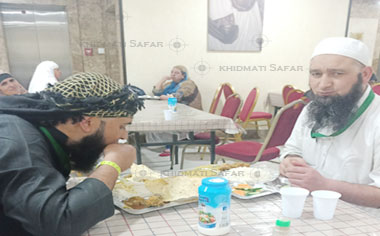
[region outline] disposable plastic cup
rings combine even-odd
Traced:
[[[333,218],[338,200],[341,196],[341,194],[337,192],[333,191],[323,190],[317,190],[319,191],[314,191],[310,194],[313,196],[313,208],[314,216],[316,219],[325,220],[329,220]]]
[[[282,204],[282,214],[287,217],[293,218],[297,218],[301,217],[303,211],[304,205],[306,198],[309,194],[309,190],[303,188],[295,187],[284,187],[280,189],[280,192],[282,200],[281,206]]]
[[[173,112],[170,110],[164,110],[164,117],[166,121],[171,120],[173,120]]]

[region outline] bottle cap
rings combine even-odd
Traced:
[[[290,221],[288,220],[277,220],[276,222],[276,226],[283,227],[290,227]]]
[[[202,184],[205,185],[215,187],[226,187],[224,186],[228,185],[228,180],[224,179],[226,178],[216,177],[207,177],[202,179]]]

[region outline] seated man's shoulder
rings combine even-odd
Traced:
[[[375,98],[372,104],[371,105],[369,110],[371,114],[372,115],[378,118],[379,120],[380,118],[380,96],[375,96]]]
[[[0,124],[3,123],[10,123],[8,124],[15,123],[21,123],[30,124],[29,122],[25,120],[18,116],[9,114],[0,114]]]
[[[13,136],[15,134],[19,132],[26,132],[26,129],[31,129],[36,130],[36,129],[32,124],[16,115],[2,114],[0,114],[0,124],[1,136],[5,136],[9,135]]]

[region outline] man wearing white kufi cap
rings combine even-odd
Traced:
[[[317,45],[312,55],[310,65],[309,85],[311,89],[311,101],[301,113],[296,123],[291,136],[286,143],[281,155],[280,173],[286,176],[292,184],[311,190],[329,190],[336,191],[342,194],[342,200],[356,204],[380,208],[380,97],[374,94],[368,83],[372,74],[372,69],[370,65],[370,52],[365,44],[357,40],[349,38],[338,37],[325,39]]]

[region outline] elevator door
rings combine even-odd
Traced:
[[[72,73],[71,51],[69,45],[69,36],[67,22],[67,16],[63,6],[26,5],[20,4],[1,4],[0,9],[5,38],[8,54],[10,73],[16,78],[27,88],[36,66],[42,61],[49,60],[56,62],[62,72],[61,80]]]

